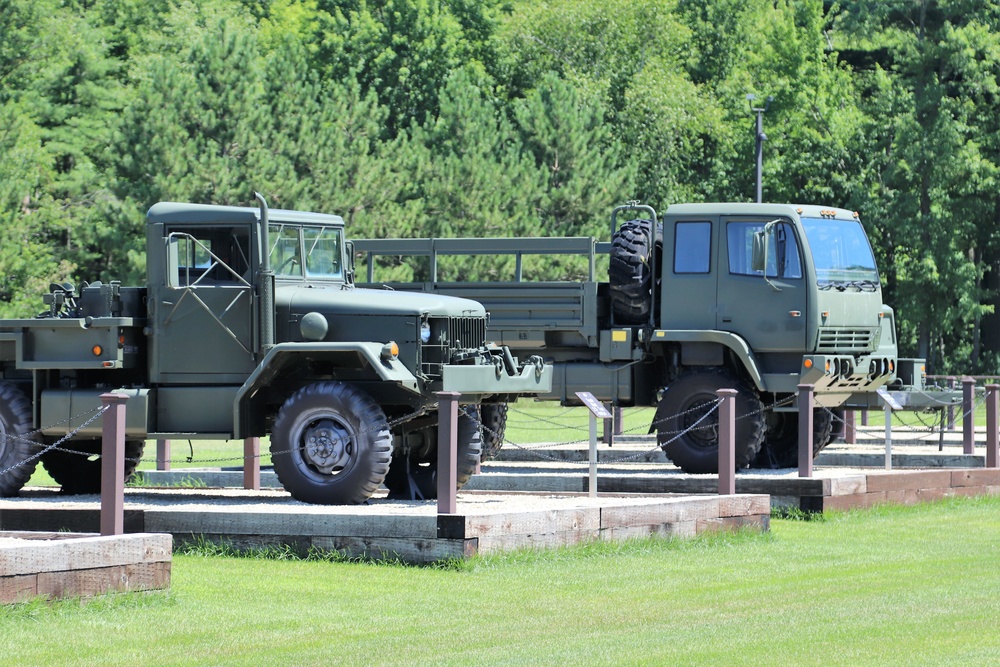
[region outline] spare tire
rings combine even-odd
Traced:
[[[624,324],[641,324],[649,320],[651,310],[654,306],[652,297],[654,280],[651,263],[651,221],[647,219],[625,221],[612,236],[610,255],[609,275],[610,301],[614,322]],[[662,243],[656,243],[657,268],[660,264]],[[662,238],[662,224],[656,223],[657,238]]]

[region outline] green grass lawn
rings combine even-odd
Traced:
[[[1000,498],[954,499],[916,507],[890,507],[830,516],[818,521],[773,520],[771,534],[726,535],[685,541],[651,540],[482,558],[450,567],[420,568],[379,564],[293,561],[190,555],[175,555],[170,591],[111,597],[89,602],[32,603],[0,609],[0,661],[20,665],[556,665],[962,665],[1000,664],[1000,569],[994,565],[1000,541]]]

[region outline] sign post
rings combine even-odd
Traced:
[[[892,466],[891,450],[892,446],[892,411],[902,409],[902,407],[883,386],[876,390],[878,394],[882,399],[884,404],[885,426],[885,470],[891,470]]]
[[[597,419],[611,419],[612,415],[603,404],[599,401],[589,392],[574,392],[589,410],[590,416],[589,470],[589,482],[588,489],[589,497],[596,497],[597,491]]]

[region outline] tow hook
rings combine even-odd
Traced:
[[[540,378],[542,376],[544,369],[544,361],[542,357],[538,355],[531,355],[528,361],[534,365],[536,378]]]

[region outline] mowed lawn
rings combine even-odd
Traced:
[[[0,663],[16,665],[818,665],[1000,665],[1000,566],[1000,498],[949,499],[917,507],[890,507],[830,516],[820,521],[774,519],[771,533],[728,535],[684,541],[650,540],[500,556],[439,568],[313,561],[291,561],[176,554],[170,591],[51,604],[33,603],[0,609]]]

